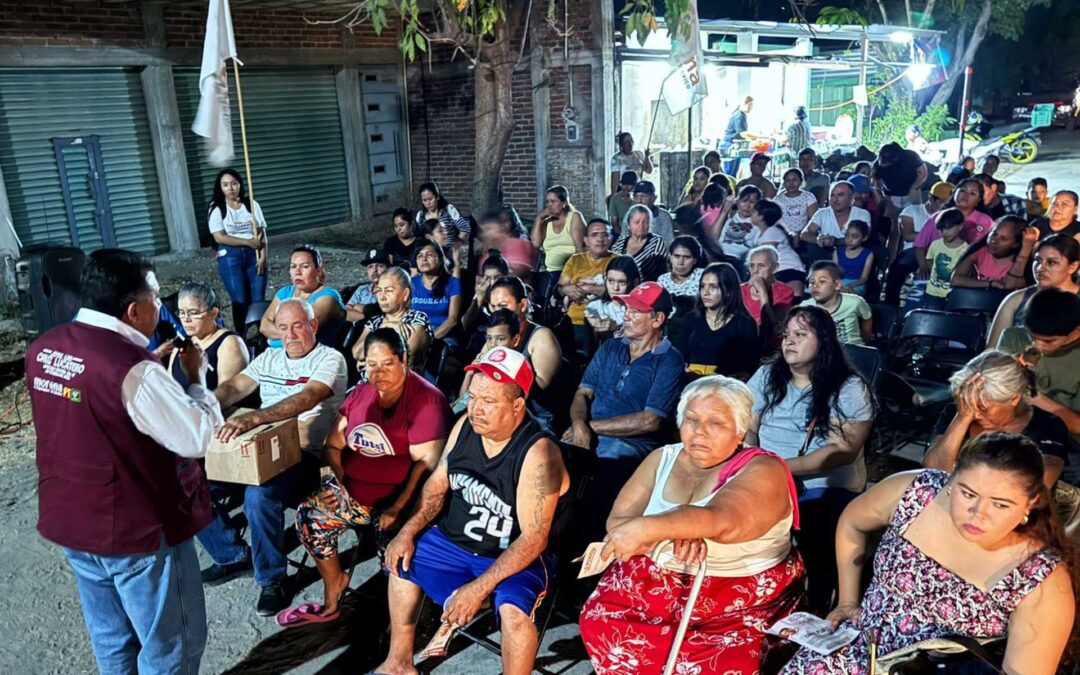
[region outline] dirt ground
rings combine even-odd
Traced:
[[[10,382],[0,392],[0,579],[5,595],[0,612],[0,673],[91,673],[96,671],[72,575],[60,550],[35,533],[37,502],[33,428],[24,378]],[[257,587],[249,576],[205,591],[210,636],[202,664],[202,673],[365,673],[380,662],[383,655],[382,633],[388,623],[385,582],[372,558],[359,562],[352,585],[357,591],[346,598],[340,621],[282,632],[273,620],[256,615]],[[389,224],[379,223],[377,228],[345,224],[272,237],[270,293],[287,281],[288,257],[292,247],[305,242],[319,246],[326,259],[331,285],[339,288],[361,282],[366,277],[360,263],[366,250],[379,244],[389,233]],[[222,290],[211,248],[196,253],[161,256],[155,263],[164,294],[174,293],[185,280],[205,280]],[[589,673],[575,627],[564,623],[548,632],[538,664],[561,672]],[[428,671],[441,674],[502,672],[498,658],[458,637],[453,644],[453,654]],[[14,310],[0,311],[0,365],[18,360],[26,348]],[[322,601],[322,586],[310,563],[297,577],[298,601]],[[431,606],[423,617],[421,642],[434,631]],[[342,541],[344,555],[351,555],[354,544],[350,534]],[[302,550],[295,547],[289,558],[299,562]],[[210,561],[200,547],[200,555],[204,568]]]

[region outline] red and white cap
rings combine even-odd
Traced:
[[[504,347],[497,347],[492,349],[475,363],[471,364],[464,369],[468,371],[477,371],[481,372],[493,380],[501,383],[512,382],[519,385],[527,397],[534,380],[534,373],[530,363],[520,352]]]

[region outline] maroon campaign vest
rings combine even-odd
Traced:
[[[153,359],[153,354],[113,331],[75,322],[53,328],[31,343],[26,356],[26,372],[37,438],[37,465],[39,473],[39,507],[38,530],[44,538],[68,548],[99,555],[123,555],[158,551],[162,536],[170,547],[189,539],[209,523],[211,514],[206,477],[199,462],[178,456],[138,430],[127,413],[122,398],[122,382],[131,368],[141,361]]]

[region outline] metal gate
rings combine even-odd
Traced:
[[[161,203],[152,144],[139,74],[133,69],[111,68],[16,69],[0,68],[0,163],[16,230],[24,246],[49,243],[72,244],[89,251],[104,246],[118,246],[149,254],[168,251],[169,242]]]

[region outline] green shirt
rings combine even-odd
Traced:
[[[610,195],[608,206],[608,214],[609,222],[621,232],[626,231],[626,215],[628,211],[635,203],[632,198],[623,198],[620,192]]]
[[[865,345],[860,328],[860,320],[869,320],[872,316],[872,311],[865,299],[858,295],[847,293],[840,293],[841,299],[839,305],[831,313],[837,328],[839,338],[842,343],[856,345]],[[811,298],[801,303],[801,306],[818,305],[815,299]]]
[[[1056,402],[1074,411],[1080,411],[1080,340],[1072,345],[1052,355],[1042,354],[1035,368],[1037,390]],[[1021,354],[1034,344],[1026,328],[1022,327],[1010,327],[1000,337],[997,345],[997,349],[1016,355]],[[1073,439],[1080,440],[1080,434],[1072,434]]]
[[[931,269],[926,291],[928,295],[940,298],[946,297],[951,289],[951,276],[959,260],[968,248],[962,244],[954,248],[947,246],[941,238],[933,241],[927,250],[926,257]]]

